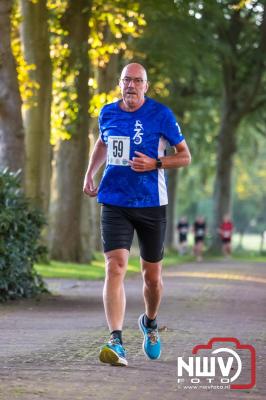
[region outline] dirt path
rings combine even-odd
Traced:
[[[23,301],[0,305],[0,400],[83,400],[87,399],[98,400],[131,400],[162,399],[166,400],[187,399],[243,399],[254,400],[266,398],[265,360],[266,356],[266,264],[239,263],[226,261],[222,262],[193,263],[166,269],[164,273],[164,297],[161,307],[159,323],[162,329],[163,353],[160,361],[147,361],[142,354],[142,338],[137,326],[138,315],[143,311],[142,288],[140,276],[126,280],[127,304],[124,337],[124,343],[128,353],[129,368],[118,368],[100,364],[98,358],[99,347],[107,339],[107,333],[102,304],[101,294],[103,281],[91,282],[56,280],[47,281],[54,294],[38,301]],[[250,390],[192,390],[177,388],[177,356],[191,356],[191,349],[198,344],[206,343],[213,337],[236,337],[243,343],[253,344],[257,353],[257,386]]]

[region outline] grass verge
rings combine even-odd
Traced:
[[[41,263],[35,265],[35,268],[38,273],[45,278],[60,278],[69,279],[88,280],[92,280],[103,279],[105,274],[104,259],[103,255],[99,253],[96,253],[93,260],[89,264],[67,263],[56,261],[51,261],[47,264]],[[194,259],[190,256],[186,256],[180,257],[177,253],[172,252],[165,255],[164,260],[164,266],[167,266],[175,264],[180,264]],[[140,272],[140,266],[138,257],[130,257],[127,271],[127,275],[129,275]]]
[[[105,274],[104,259],[103,255],[100,253],[96,253],[93,260],[89,264],[67,263],[56,261],[52,261],[48,264],[41,263],[35,265],[35,268],[38,273],[45,278],[60,278],[67,279],[92,280],[103,279]],[[194,261],[194,257],[190,255],[180,257],[176,252],[166,253],[164,260],[164,267],[181,264],[188,262]],[[232,260],[239,261],[259,262],[266,263],[266,257],[255,252],[243,252],[237,253],[237,252],[233,254]],[[127,275],[131,275],[140,272],[139,257],[130,257],[127,271]],[[209,261],[223,260],[223,256],[210,256],[206,254],[205,259]]]

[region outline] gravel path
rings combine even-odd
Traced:
[[[99,348],[108,338],[101,297],[103,281],[90,282],[63,280],[47,280],[49,287],[53,294],[36,300],[24,300],[0,305],[0,400],[99,400],[132,400],[161,399],[165,400],[188,399],[198,400],[219,399],[241,399],[254,400],[266,398],[265,360],[266,350],[266,264],[244,262],[220,261],[187,264],[166,268],[164,272],[164,296],[160,311],[159,320],[163,347],[162,358],[158,361],[147,361],[142,352],[142,338],[137,326],[138,315],[143,312],[142,283],[140,275],[126,279],[127,306],[124,335],[124,344],[127,349],[129,368],[118,368],[98,363]],[[177,386],[177,356],[192,356],[191,349],[198,344],[206,344],[212,337],[237,337],[241,343],[253,344],[257,353],[257,385],[252,389],[244,390],[186,389]],[[250,374],[248,355],[242,355],[246,369],[245,373]]]

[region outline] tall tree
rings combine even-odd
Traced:
[[[51,212],[51,256],[56,259],[83,262],[88,260],[91,255],[85,252],[82,243],[82,231],[81,226],[82,212],[82,188],[84,173],[86,166],[88,150],[88,128],[89,118],[88,114],[89,104],[89,90],[88,86],[89,74],[88,46],[89,30],[89,20],[91,13],[92,0],[77,0],[74,2],[69,0],[67,8],[62,18],[62,26],[66,34],[64,41],[69,50],[69,55],[67,59],[67,73],[74,74],[74,84],[75,94],[72,102],[69,102],[69,106],[73,113],[73,119],[71,125],[65,127],[71,136],[70,140],[59,140],[57,144],[57,150],[55,154],[54,183],[54,197]]]
[[[0,89],[0,168],[7,167],[14,171],[20,169],[24,170],[24,163],[25,159],[24,148],[24,134],[21,111],[21,105],[22,103],[19,90],[15,61],[11,49],[11,25],[10,20],[12,5],[12,1],[8,0],[4,0],[0,2]]]
[[[33,203],[42,208],[46,213],[48,212],[50,189],[51,165],[50,126],[51,102],[52,72],[51,67],[49,43],[48,12],[46,5],[46,0],[31,1],[29,0],[20,0],[22,16],[22,38],[23,50],[25,59],[28,64],[32,64],[36,67],[29,71],[30,78],[36,82],[37,86],[34,90],[31,106],[26,109],[24,120],[26,135],[26,195],[32,199]]]
[[[213,248],[217,248],[219,244],[217,229],[222,219],[223,215],[231,210],[231,181],[233,161],[233,157],[237,150],[237,132],[241,121],[250,113],[266,104],[266,91],[261,87],[266,65],[266,9],[264,1],[251,3],[247,2],[247,6],[243,8],[237,7],[217,7],[218,11],[216,31],[221,44],[218,53],[222,68],[223,95],[222,99],[221,124],[218,135],[217,158],[217,164],[214,194],[214,213]],[[213,14],[206,11],[208,18],[212,18]]]

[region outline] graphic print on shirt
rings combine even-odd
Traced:
[[[142,143],[142,135],[144,134],[143,129],[143,128],[142,124],[140,120],[136,120],[134,129],[135,133],[133,140],[136,145],[138,145]]]

